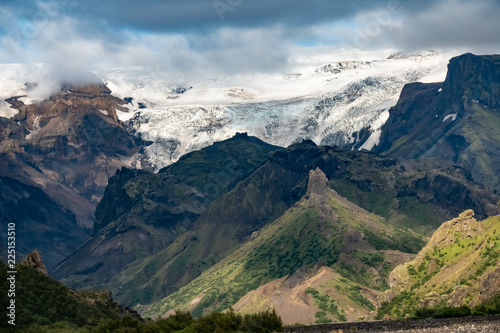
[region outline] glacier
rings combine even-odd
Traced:
[[[292,73],[284,74],[224,77],[215,77],[189,82],[190,89],[180,94],[173,93],[169,79],[155,76],[144,72],[142,76],[132,75],[123,69],[106,72],[103,76],[107,85],[117,97],[132,99],[128,107],[131,113],[119,113],[120,118],[133,134],[153,143],[144,150],[147,158],[157,170],[177,161],[184,154],[206,147],[217,141],[228,139],[238,132],[245,132],[274,145],[286,146],[303,139],[310,139],[321,145],[352,147],[356,140],[356,135],[364,128],[370,127],[371,136],[359,149],[370,150],[377,144],[381,133],[380,129],[389,116],[388,109],[396,104],[404,84],[417,81],[427,82],[444,81],[446,73],[446,66],[452,55],[433,52],[420,52],[413,54],[383,56],[371,53],[356,56],[354,60],[338,58],[334,54],[329,57],[334,61],[325,64],[322,57],[318,63],[294,69]]]
[[[128,112],[117,111],[118,117],[126,126],[129,132],[151,143],[137,159],[146,160],[158,170],[173,163],[185,154],[231,137],[238,132],[245,132],[274,145],[286,146],[303,139],[313,140],[316,144],[353,148],[361,130],[369,128],[369,137],[358,149],[370,150],[377,144],[381,133],[380,129],[389,116],[388,110],[395,104],[404,85],[411,82],[444,82],[448,60],[456,54],[433,52],[399,53],[389,50],[366,52],[344,50],[337,52],[331,50],[314,52],[310,50],[296,50],[296,66],[287,73],[249,74],[235,74],[183,80],[169,76],[156,69],[143,67],[100,69],[93,72],[111,89],[112,94],[127,101]],[[0,65],[0,70],[7,75],[0,76],[0,116],[12,118],[17,112],[9,108],[3,100],[14,95],[27,95],[23,100],[27,105],[49,96],[49,89],[29,93],[23,83],[34,79],[26,79],[31,69],[22,69],[21,65]],[[21,79],[14,74],[20,72],[24,73]]]

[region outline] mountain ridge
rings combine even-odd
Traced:
[[[423,243],[417,234],[391,226],[378,217],[356,206],[340,196],[328,186],[328,180],[320,168],[310,172],[307,192],[300,201],[293,206],[282,216],[262,229],[255,238],[250,240],[204,273],[200,277],[167,298],[143,309],[147,315],[167,313],[171,308],[188,309],[199,315],[209,310],[222,310],[233,305],[248,292],[258,287],[263,281],[270,282],[275,279],[304,270],[304,266],[314,265],[322,262],[327,265],[333,265],[334,269],[357,285],[354,272],[366,266],[356,257],[364,253],[370,257],[378,253],[375,249],[418,249]],[[368,315],[366,308],[373,310],[375,306],[362,303],[355,306],[359,310],[358,314]],[[372,288],[383,288],[382,278],[372,284]],[[340,303],[338,308],[348,313],[348,308]],[[361,262],[361,268],[347,268],[355,262],[356,267]],[[370,229],[376,237],[365,235]],[[357,302],[366,302],[362,296]],[[336,318],[343,318],[339,311]],[[353,299],[349,304],[357,304]],[[373,272],[365,273],[370,277]],[[301,244],[298,248],[298,238]],[[355,316],[349,315],[351,319]]]
[[[175,240],[189,230],[195,221],[221,193],[226,192],[228,186],[235,186],[234,182],[264,162],[269,151],[277,148],[258,140],[251,139],[244,135],[239,135],[236,140],[226,142],[222,145],[217,144],[202,151],[194,152],[175,165],[157,174],[145,171],[137,171],[126,169],[119,170],[115,176],[110,179],[110,184],[96,212],[99,219],[94,230],[94,236],[79,252],[68,258],[51,273],[60,278],[75,271],[75,276],[87,274],[110,278],[118,272],[102,266],[104,261],[121,270],[135,259],[143,258],[167,247]],[[102,257],[102,251],[119,257],[114,258]],[[245,152],[245,159],[236,160],[234,156]],[[140,247],[147,238],[148,248]]]
[[[455,209],[462,207],[478,208],[482,217],[487,207],[494,206],[495,200],[487,195],[481,187],[471,181],[462,169],[441,163],[421,162],[408,168],[392,159],[379,157],[371,153],[344,151],[328,147],[318,147],[311,140],[295,144],[285,149],[271,148],[266,143],[260,146],[267,152],[259,157],[258,162],[215,190],[211,184],[219,179],[208,171],[215,164],[206,163],[206,158],[216,159],[232,145],[238,147],[232,156],[227,156],[213,172],[226,172],[225,165],[233,166],[243,163],[237,159],[255,144],[245,135],[190,155],[158,174],[128,170],[122,170],[112,179],[98,211],[107,211],[101,217],[113,217],[107,222],[95,224],[105,226],[96,233],[94,238],[51,273],[65,283],[81,287],[111,288],[118,300],[129,306],[147,303],[176,291],[223,258],[262,227],[276,219],[306,194],[309,170],[319,167],[330,177],[329,186],[357,204],[384,217],[389,224],[412,228],[421,233],[428,233],[442,219],[453,217]],[[164,234],[161,224],[172,218],[180,221],[179,228],[172,230],[176,233],[157,241],[147,240],[148,247],[140,246],[147,235]],[[176,205],[171,208],[165,198],[173,198],[172,193],[177,193]],[[180,181],[182,178],[199,188],[193,192]],[[206,207],[195,215],[190,201],[197,199],[197,208]],[[176,215],[157,213],[166,209],[176,209]],[[204,193],[204,189],[209,189],[213,196],[209,201]],[[136,199],[129,201],[121,199],[122,194]],[[430,172],[426,163],[436,167]],[[146,225],[140,221],[150,220]],[[121,212],[114,217],[114,211]]]

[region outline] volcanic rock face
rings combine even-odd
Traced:
[[[491,109],[498,109],[500,106],[500,56],[478,56],[468,53],[456,58],[453,58],[448,66],[448,74],[446,80],[443,85],[443,91],[448,99],[455,102],[470,100],[475,100]]]
[[[20,148],[44,174],[50,174],[50,178],[61,183],[91,201],[97,202],[101,198],[108,179],[119,168],[127,164],[121,161],[127,159],[139,152],[140,148],[136,141],[128,135],[125,129],[117,120],[116,110],[127,110],[119,106],[125,102],[109,95],[109,90],[104,86],[88,86],[77,88],[72,88],[75,92],[59,94],[37,104],[26,105],[16,97],[7,100],[14,108],[18,109],[17,122],[24,129],[24,133],[8,133],[9,137],[17,136]]]
[[[9,213],[3,214],[5,222],[15,222],[19,231],[26,230],[22,251],[31,251],[35,246],[44,255],[49,268],[68,255],[85,241],[93,227],[95,207],[102,197],[109,178],[122,166],[148,167],[139,161],[140,150],[144,142],[131,136],[117,118],[117,110],[126,111],[121,105],[126,102],[110,95],[110,91],[102,82],[82,85],[64,84],[61,91],[40,102],[28,105],[23,102],[23,97],[11,97],[5,101],[20,112],[11,118],[0,118],[0,175],[7,186],[2,189],[1,203]],[[24,210],[35,197],[38,201],[29,214]],[[22,188],[25,195],[16,199],[16,188]],[[63,231],[68,239],[64,241],[57,236]]]
[[[315,170],[311,170],[309,174],[309,177],[307,193],[308,195],[315,194],[322,196],[320,195],[325,195],[325,194],[329,188],[328,187],[328,180],[325,174],[318,168]]]

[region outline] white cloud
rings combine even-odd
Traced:
[[[80,71],[96,70],[101,67],[147,66],[156,72],[182,79],[188,79],[193,76],[221,75],[237,73],[260,72],[285,72],[294,65],[292,57],[293,48],[305,41],[324,45],[335,44],[348,48],[369,49],[386,48],[406,50],[461,48],[465,51],[476,52],[489,48],[490,52],[495,52],[499,46],[497,34],[499,29],[500,6],[491,0],[443,0],[416,10],[418,4],[401,2],[397,10],[391,10],[391,4],[399,1],[388,0],[378,2],[378,6],[351,11],[351,15],[332,16],[331,22],[320,19],[296,26],[279,15],[275,24],[259,24],[255,17],[252,24],[244,25],[219,24],[207,29],[193,27],[180,29],[176,32],[155,30],[155,32],[135,29],[131,27],[112,25],[103,17],[95,21],[87,20],[92,16],[78,15],[59,8],[46,9],[46,2],[38,2],[39,8],[23,16],[16,17],[10,7],[0,7],[2,17],[0,29],[9,33],[0,38],[0,62],[47,62],[55,74],[67,78]],[[242,5],[235,10],[244,11],[246,7]]]
[[[48,64],[55,76],[67,79],[74,79],[73,75],[83,71],[95,70],[101,67],[147,66],[162,71],[167,75],[189,77],[193,75],[206,75],[269,71],[278,71],[288,64],[287,51],[292,43],[283,37],[282,28],[276,27],[263,29],[253,28],[235,28],[225,27],[206,33],[189,32],[184,34],[164,33],[139,33],[134,31],[105,33],[99,35],[91,36],[82,31],[80,22],[70,17],[59,15],[56,20],[45,21],[36,25],[37,29],[32,38],[19,38],[7,37],[2,39],[6,52],[0,54],[2,62],[42,62]]]
[[[500,7],[497,2],[490,0],[473,1],[469,0],[444,0],[437,2],[421,11],[413,13],[405,12],[400,16],[393,19],[373,40],[373,46],[392,46],[404,50],[412,51],[428,49],[437,49],[441,50],[454,49],[459,49],[465,52],[500,52],[500,41],[497,34],[500,29]]]

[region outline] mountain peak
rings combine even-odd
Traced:
[[[308,195],[315,194],[321,195],[325,195],[326,193],[329,189],[328,184],[328,180],[326,176],[320,168],[316,168],[315,170],[310,170],[309,175],[308,187],[307,192]]]

